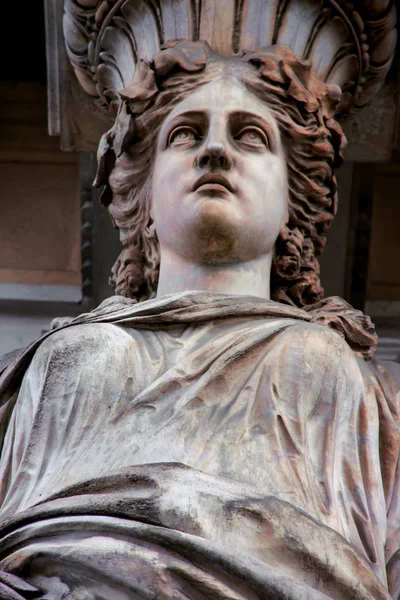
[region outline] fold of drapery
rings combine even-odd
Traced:
[[[0,525],[0,568],[28,576],[31,583],[45,591],[44,597],[50,600],[85,598],[157,598],[161,600],[173,598],[218,598],[222,600],[250,600],[272,598],[283,600],[388,600],[389,595],[362,557],[338,534],[288,503],[271,496],[264,496],[252,488],[239,483],[211,476],[182,465],[166,463],[134,467],[73,486]]]
[[[396,421],[399,412],[394,400],[399,388],[395,365],[389,374],[379,365],[374,370],[357,358],[339,335],[323,326],[313,325],[304,311],[260,299],[187,292],[137,305],[126,299],[110,299],[94,312],[81,316],[57,331],[46,335],[4,374],[2,387],[6,401],[3,408],[8,413],[2,468],[3,515],[23,514],[49,501],[54,494],[70,495],[69,490],[85,481],[101,480],[104,474],[120,468],[134,469],[155,462],[179,463],[220,480],[247,485],[254,495],[274,499],[304,513],[324,531],[331,528],[342,542],[351,544],[356,556],[360,555],[379,594],[385,593],[385,545],[389,548],[391,589],[395,591],[397,578],[398,519],[393,499],[396,493]],[[346,588],[346,598],[380,598],[377,591],[370,597],[355,586]],[[252,547],[238,551],[242,559],[265,560]],[[354,558],[347,553],[344,568],[352,571]],[[175,489],[175,504],[169,511],[179,511],[179,492]],[[115,517],[113,509],[104,509],[102,517]],[[315,577],[320,569],[311,561],[310,568]],[[322,583],[314,583],[316,593],[322,594]],[[212,541],[210,531],[198,537]],[[228,542],[224,547],[228,555],[234,542]],[[297,583],[304,582],[299,568]],[[138,523],[150,525],[144,516]],[[180,534],[198,535],[181,529]],[[329,552],[325,564],[329,571]]]

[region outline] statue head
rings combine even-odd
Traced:
[[[174,184],[179,198],[180,174],[185,178],[185,163],[169,162],[159,154],[164,143],[191,151],[198,171],[195,179],[186,181],[190,194],[199,182],[199,174],[214,171],[222,178],[222,185],[233,186],[232,192],[247,197],[236,215],[222,203],[216,210],[219,214],[215,224],[216,249],[201,260],[220,261],[244,260],[257,252],[274,248],[271,275],[271,298],[299,306],[313,304],[322,298],[317,257],[324,248],[327,232],[338,206],[334,170],[340,163],[344,136],[333,115],[340,96],[340,88],[323,83],[315,77],[308,62],[300,61],[286,46],[274,46],[228,58],[215,54],[205,42],[171,42],[155,56],[151,65],[139,62],[132,84],[121,93],[122,102],[113,128],[103,136],[99,149],[99,167],[97,184],[106,184],[102,199],[120,233],[124,248],[113,269],[111,282],[118,294],[142,300],[153,296],[156,292],[160,259],[158,228],[161,242],[168,243],[168,228],[164,226],[163,195],[167,195],[171,222],[176,212],[177,244],[182,244],[182,252],[191,252],[190,239],[201,234],[201,222],[197,219],[197,229],[192,231],[188,214],[173,196]],[[217,141],[201,149],[203,134],[209,125],[202,122],[200,106],[206,101],[212,106],[214,98],[224,93],[225,88],[234,99],[229,123],[224,122],[232,141],[232,153]],[[242,150],[248,159],[240,173],[231,172],[234,155]],[[191,113],[192,124],[180,124],[179,115]],[[235,101],[245,108],[235,122]],[[261,123],[247,122],[245,114],[256,114]],[[210,231],[210,218],[207,212],[204,229]],[[224,246],[224,236],[229,227],[233,228],[230,233]],[[162,186],[164,173],[169,185]],[[175,184],[173,171],[177,165]]]

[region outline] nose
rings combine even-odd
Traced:
[[[198,159],[198,166],[202,168],[219,169],[227,170],[231,169],[232,165],[232,160],[223,143],[215,141],[213,141],[206,144],[200,155]]]

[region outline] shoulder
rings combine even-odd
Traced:
[[[324,378],[326,384],[340,380],[353,383],[355,385],[361,384],[363,380],[363,360],[357,356],[341,334],[324,325],[299,321],[288,327],[283,331],[278,344],[279,355],[277,360],[281,368],[294,379],[311,377],[315,380],[320,379],[322,385]]]
[[[40,345],[35,354],[34,362],[60,358],[65,361],[73,355],[76,359],[80,357],[86,359],[90,358],[95,360],[100,355],[112,353],[119,349],[128,348],[133,342],[132,336],[123,328],[113,324],[107,323],[84,323],[86,324],[72,325],[56,330],[47,337]]]
[[[74,345],[81,343],[100,343],[109,340],[127,340],[131,339],[128,333],[123,327],[110,323],[82,323],[84,324],[72,325],[56,330],[43,342],[42,347],[49,345],[55,346]]]
[[[304,321],[298,321],[284,331],[282,336],[291,348],[300,349],[306,354],[320,358],[325,356],[341,358],[346,357],[350,359],[355,358],[355,354],[341,333],[325,325],[321,325]]]

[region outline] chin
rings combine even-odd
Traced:
[[[195,219],[186,219],[182,228],[182,222],[180,227],[182,235],[180,236],[181,244],[176,250],[189,260],[199,263],[213,263],[230,261],[229,257],[232,253],[238,233],[236,228],[233,224],[228,222],[226,213],[225,211],[205,210],[203,206],[201,211],[197,212]]]
[[[180,227],[182,234],[181,238],[183,243],[179,249],[190,261],[213,264],[241,262],[252,260],[260,255],[260,246],[264,244],[265,238],[265,232],[254,231],[254,235],[249,234],[249,229],[254,229],[254,225],[249,227],[248,216],[244,215],[238,207],[228,201],[213,198],[202,201],[195,206],[192,204],[190,213],[185,215]]]
[[[236,228],[240,225],[243,226],[246,220],[245,216],[237,205],[225,197],[212,196],[203,198],[200,202],[193,204],[194,212],[190,215],[197,227],[201,228],[212,227],[210,228],[229,229]]]

